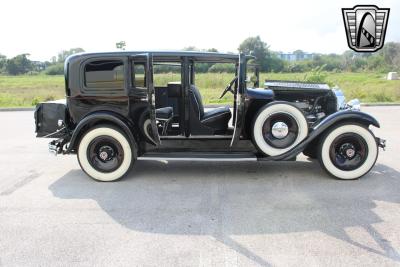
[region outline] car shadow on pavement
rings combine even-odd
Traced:
[[[362,249],[400,262],[400,253],[376,229],[373,225],[384,221],[374,210],[380,200],[400,204],[400,172],[379,163],[368,175],[359,180],[345,181],[330,178],[322,171],[317,162],[257,162],[237,163],[205,162],[173,162],[143,161],[137,163],[128,176],[118,182],[110,183],[95,182],[89,178],[80,170],[72,170],[48,187],[55,196],[64,199],[91,199],[96,201],[101,208],[119,224],[136,231],[176,235],[209,235],[260,265],[269,266],[268,261],[234,240],[232,236],[243,235],[294,233],[303,232],[318,231]],[[347,228],[357,227],[368,233],[377,246],[372,246],[356,240],[348,235]]]

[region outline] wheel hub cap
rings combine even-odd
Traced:
[[[106,160],[108,157],[108,156],[107,152],[103,151],[104,152],[101,152],[99,156],[102,160]]]
[[[349,143],[346,143],[342,145],[340,149],[341,153],[342,154],[348,158],[348,159],[352,159],[355,155],[356,154],[356,150],[354,146],[355,145],[353,145]]]
[[[355,150],[353,149],[347,149],[346,151],[346,155],[350,158],[354,157],[355,153]]]
[[[114,153],[113,149],[109,146],[103,146],[99,149],[99,153],[98,155],[101,160],[106,161],[107,161],[113,158],[114,154]]]
[[[280,139],[282,139],[286,137],[287,136],[289,131],[288,126],[286,123],[280,121],[273,124],[271,132],[274,137]]]

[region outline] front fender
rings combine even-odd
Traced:
[[[338,122],[346,121],[357,122],[361,123],[368,126],[370,125],[374,125],[375,127],[380,128],[380,124],[379,123],[375,118],[370,115],[366,113],[354,110],[342,110],[344,111],[339,111],[332,114],[328,116],[314,126],[312,128],[313,131],[322,131],[334,124]]]
[[[368,114],[359,111],[351,110],[342,110],[334,113],[328,116],[316,124],[311,127],[309,136],[301,142],[296,146],[290,150],[280,155],[267,158],[270,160],[285,160],[290,159],[296,156],[304,150],[307,146],[309,144],[326,130],[335,124],[345,122],[359,123],[367,126],[372,125],[376,127],[380,128],[380,124],[375,118]]]
[[[85,127],[89,125],[94,123],[103,122],[107,123],[108,122],[118,126],[124,131],[133,146],[135,141],[132,131],[133,127],[131,123],[120,115],[116,113],[112,112],[104,111],[98,111],[88,115],[81,120],[74,130],[71,137],[68,147],[65,152],[67,154],[72,152],[76,147],[79,141],[81,134],[85,131]]]

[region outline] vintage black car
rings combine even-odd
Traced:
[[[303,153],[311,158],[318,158],[323,168],[332,176],[342,179],[354,179],[365,175],[375,164],[378,154],[378,147],[385,147],[385,141],[374,136],[369,126],[380,127],[378,121],[370,115],[358,111],[356,100],[347,105],[341,92],[323,84],[280,81],[267,81],[260,89],[258,67],[249,63],[254,57],[245,55],[197,52],[124,52],[83,53],[70,56],[65,63],[65,80],[66,100],[40,103],[36,109],[35,116],[37,137],[57,138],[49,143],[49,150],[56,154],[76,153],[81,169],[91,177],[100,181],[113,181],[125,176],[137,159],[146,160],[162,159],[171,160],[250,161],[265,161],[294,160],[298,154]],[[236,70],[225,89],[221,88],[221,98],[229,92],[234,95],[232,107],[206,108],[203,103],[201,91],[196,85],[196,65],[201,64],[214,64],[218,63],[233,64]],[[154,68],[159,65],[174,66],[179,69],[180,79],[160,86],[154,84]]]

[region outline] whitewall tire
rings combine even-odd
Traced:
[[[130,169],[136,159],[131,144],[123,132],[118,129],[111,126],[104,125],[92,129],[85,133],[80,142],[77,155],[79,163],[83,171],[92,178],[99,181],[114,181],[123,177]]]
[[[320,142],[318,154],[319,161],[323,168],[331,175],[340,179],[356,179],[368,173],[375,164],[378,154],[378,148],[375,137],[371,131],[367,128],[357,124],[341,124],[330,130],[323,136]]]
[[[252,136],[253,142],[260,152],[266,155],[275,156],[285,153],[294,147],[307,137],[308,133],[308,124],[303,112],[296,107],[288,103],[275,103],[269,104],[260,110],[253,121],[252,128]]]

